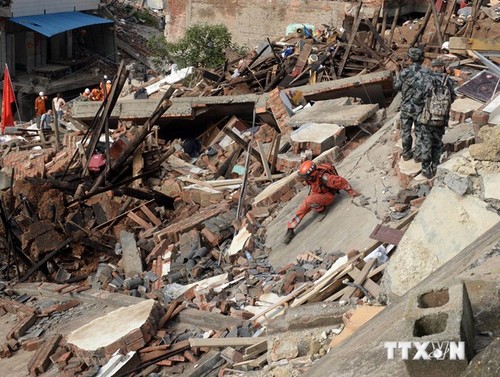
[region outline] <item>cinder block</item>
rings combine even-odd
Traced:
[[[460,375],[467,367],[468,363],[473,357],[474,341],[474,322],[472,310],[466,288],[462,282],[455,285],[439,287],[433,289],[421,290],[414,293],[409,297],[405,315],[405,331],[400,336],[401,340],[421,343],[428,342],[426,350],[430,360],[414,359],[417,354],[417,349],[413,346],[409,351],[409,358],[405,362],[407,370],[410,376],[424,376],[428,377]],[[461,342],[465,342],[465,360],[450,360],[450,342]]]

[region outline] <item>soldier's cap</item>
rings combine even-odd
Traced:
[[[440,59],[433,59],[431,63],[432,67],[444,67],[445,65],[444,61]]]
[[[408,57],[414,61],[416,61],[420,60],[423,56],[423,52],[421,49],[411,47],[408,51]]]

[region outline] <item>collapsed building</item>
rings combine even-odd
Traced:
[[[455,12],[454,6],[440,8],[442,36],[449,35],[449,54],[443,55],[432,19],[436,3],[429,2],[429,9],[412,32],[408,24],[390,28],[394,35],[408,27],[405,44],[399,39],[395,50],[382,30],[384,12],[365,15],[361,6],[353,7],[352,24],[343,35],[326,30],[317,41],[296,32],[278,40],[268,40],[253,55],[228,58],[228,65],[220,70],[198,70],[199,78],[193,85],[154,78],[138,85],[150,98],[133,100],[132,87],[125,87],[130,73],[123,62],[119,65],[110,91],[103,102],[75,101],[61,124],[60,147],[49,131],[41,144],[38,132],[15,127],[3,138],[1,218],[4,232],[1,293],[2,365],[16,375],[106,375],[256,376],[305,375],[429,375],[496,375],[498,342],[499,176],[498,83],[497,44],[489,39],[495,6],[483,11],[480,2],[474,2],[470,20],[457,31],[445,26]],[[420,164],[402,160],[397,98],[392,93],[393,72],[408,48],[427,37],[437,42],[424,52],[427,59],[440,55],[449,60],[460,98],[452,105],[449,127],[444,137],[445,157],[434,180],[428,180],[420,174]],[[295,170],[305,158],[333,163],[362,195],[352,200],[340,194],[325,218],[306,218],[291,245],[281,243],[286,221],[307,193]],[[457,359],[411,360],[423,341],[465,347],[452,353]],[[281,56],[290,44],[295,48],[290,56]],[[326,48],[331,41],[338,45],[337,51]],[[399,353],[405,346],[411,358]],[[447,356],[451,351],[437,346]]]

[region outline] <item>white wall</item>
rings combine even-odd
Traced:
[[[32,0],[13,0],[11,6],[11,17],[18,17],[34,15],[75,11],[91,10],[98,9],[99,0],[38,0],[40,1]]]

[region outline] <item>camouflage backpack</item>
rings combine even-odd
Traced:
[[[434,80],[431,89],[426,98],[420,121],[429,126],[445,126],[450,112],[452,97],[450,90],[446,84],[447,78],[446,73],[441,80]]]

